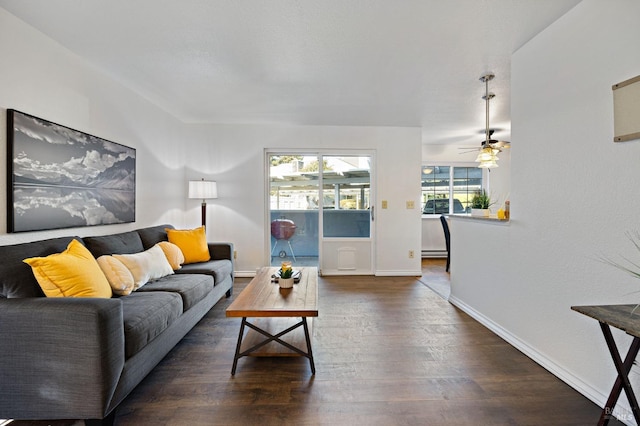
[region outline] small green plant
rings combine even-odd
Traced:
[[[291,278],[293,275],[293,270],[291,264],[285,264],[283,263],[280,270],[280,277],[284,279]]]
[[[491,201],[489,196],[484,189],[481,191],[477,191],[474,195],[471,201],[471,207],[475,209],[487,209],[493,204]]]

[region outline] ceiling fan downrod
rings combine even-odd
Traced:
[[[490,140],[489,117],[489,103],[491,98],[495,97],[495,94],[489,93],[488,88],[488,82],[492,80],[496,76],[491,73],[487,73],[480,78],[480,82],[481,81],[485,83],[485,96],[481,97],[486,101],[486,115],[485,138],[485,146],[490,146]]]

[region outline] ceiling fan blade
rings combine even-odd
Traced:
[[[507,148],[510,148],[510,142],[508,141],[495,141],[490,144],[492,148],[499,149],[499,150]]]

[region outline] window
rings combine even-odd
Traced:
[[[456,166],[432,166],[426,165],[422,167],[422,210],[423,214],[433,214],[437,215],[455,213],[465,213],[470,211],[470,204],[474,193],[482,189],[482,170],[476,167]]]

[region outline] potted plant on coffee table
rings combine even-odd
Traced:
[[[290,262],[283,262],[280,269],[279,274],[280,276],[278,281],[280,288],[289,288],[293,287],[294,282],[292,266]]]
[[[493,204],[489,196],[484,189],[475,193],[471,201],[471,216],[489,217],[489,207]]]

